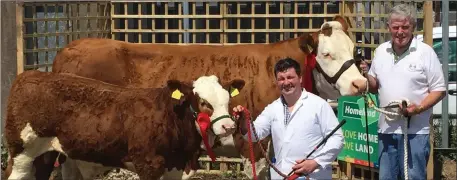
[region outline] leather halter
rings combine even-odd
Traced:
[[[210,127],[212,133],[215,134],[215,133],[212,127],[213,127],[214,124],[219,121],[225,118],[229,118],[233,120],[231,121],[234,121],[234,117],[233,117],[229,115],[222,115],[218,117],[213,120],[211,120],[210,125],[211,129]],[[191,106],[193,105],[188,106],[190,107],[190,111],[191,111],[195,119],[196,117],[197,119],[198,112],[194,110],[195,109]]]
[[[323,71],[319,64],[320,63],[316,63],[316,67],[317,71],[318,71],[323,75],[327,82],[333,85],[336,84],[337,81],[340,77],[351,65],[355,64],[355,60],[353,59],[346,61],[339,70],[333,77],[331,77]]]

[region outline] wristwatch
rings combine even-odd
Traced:
[[[419,105],[416,109],[416,113],[418,114],[422,112],[424,109],[422,105]]]

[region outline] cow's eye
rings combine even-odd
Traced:
[[[201,101],[200,104],[201,108],[212,111],[213,109],[213,108],[209,102],[205,101]]]
[[[210,103],[204,100],[203,99],[200,103],[201,106],[203,107],[207,106],[205,107],[209,108],[211,107]]]

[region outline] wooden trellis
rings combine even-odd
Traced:
[[[189,43],[200,44],[217,44],[222,45],[248,43],[271,43],[297,36],[303,32],[313,32],[320,28],[322,23],[333,18],[339,11],[341,3],[333,1],[327,2],[304,2],[294,1],[290,2],[280,1],[230,2],[221,1],[203,2],[134,2],[116,1],[112,3],[111,16],[113,20],[112,27],[113,39],[139,43],[164,43],[185,44]]]
[[[70,42],[74,40],[86,37],[91,37],[110,38],[110,25],[109,10],[110,6],[109,2],[76,2],[67,1],[63,2],[28,2],[18,3],[16,11],[18,31],[17,47],[18,51],[18,74],[25,70],[34,69],[38,69],[42,71],[51,71],[52,62],[58,50],[62,48]]]
[[[313,32],[320,28],[322,23],[329,20],[338,14],[345,16],[350,24],[350,35],[357,47],[363,47],[363,53],[367,59],[371,59],[375,48],[381,43],[390,39],[385,23],[389,8],[400,2],[386,1],[272,1],[264,0],[251,2],[221,1],[152,2],[142,1],[93,1],[76,2],[72,1],[58,2],[31,2],[19,3],[17,8],[18,44],[18,73],[28,69],[39,69],[45,71],[51,71],[50,67],[57,51],[73,40],[86,37],[96,37],[107,38],[138,43],[198,44],[227,45],[249,43],[271,43],[299,36],[302,32]],[[431,27],[427,30],[425,14],[432,12],[422,10],[426,3],[419,1],[409,2],[419,9],[418,18],[418,26],[415,34],[426,34],[426,38],[431,35]]]
[[[363,48],[362,54],[368,59],[372,59],[376,47],[380,44],[387,41],[391,38],[387,28],[387,21],[389,12],[392,7],[398,4],[405,2],[399,1],[351,1],[344,3],[341,14],[348,19],[347,20],[350,25],[350,35],[356,44],[357,47]],[[417,26],[414,34],[424,34],[424,2],[416,1],[406,2],[406,3],[414,7],[418,10],[417,15]]]
[[[240,158],[217,157],[214,163],[212,161],[208,156],[203,156],[199,158],[199,162],[201,163],[202,169],[200,169],[196,172],[205,173],[216,174],[227,173],[238,174],[242,173],[242,159]],[[216,169],[212,166],[217,166],[217,168]]]

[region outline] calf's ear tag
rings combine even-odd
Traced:
[[[231,87],[230,90],[231,94],[230,92],[231,97],[237,96],[239,94],[239,90],[236,88]]]
[[[180,100],[183,94],[177,89],[172,93],[171,97],[175,99]]]

